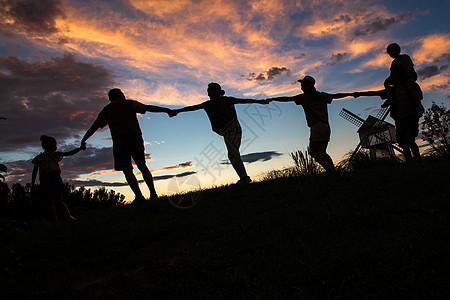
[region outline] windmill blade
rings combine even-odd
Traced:
[[[383,108],[382,108],[379,110],[376,116],[376,118],[382,121],[384,121],[384,120],[387,116],[390,110],[390,106],[387,107]]]
[[[365,120],[356,115],[344,108],[343,108],[339,114],[339,116],[340,116],[360,128],[365,121]]]

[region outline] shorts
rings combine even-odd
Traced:
[[[125,169],[131,169],[132,165],[131,158],[133,158],[134,162],[139,165],[140,164],[145,163],[145,153],[144,142],[141,134],[124,134],[113,138],[113,146],[114,168],[117,171],[121,171]]]
[[[39,192],[41,196],[47,198],[53,196],[57,199],[61,199],[61,197],[59,197],[63,195],[64,188],[64,184],[62,179],[59,173],[49,173],[40,176],[40,185]]]
[[[407,146],[415,143],[415,139],[419,133],[419,116],[415,115],[410,115],[410,116],[399,118],[395,120],[396,130],[396,137],[397,141],[400,146]]]
[[[319,122],[310,127],[310,141],[316,142],[315,141],[325,142],[329,142],[330,140],[331,133],[331,129],[328,123]]]

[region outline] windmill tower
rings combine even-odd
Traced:
[[[382,108],[375,117],[370,115],[366,120],[363,119],[344,108],[343,108],[339,114],[342,117],[359,128],[357,132],[359,135],[360,141],[352,154],[351,158],[358,152],[360,148],[368,149],[372,159],[387,157],[394,158],[395,156],[394,149],[401,152],[403,151],[395,145],[396,141],[395,126],[385,121],[384,121],[389,111],[389,108]]]

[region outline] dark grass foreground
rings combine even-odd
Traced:
[[[243,186],[229,186],[201,192],[201,201],[194,209],[178,210],[165,203],[150,203],[101,211],[86,212],[79,216],[79,222],[54,225],[42,221],[26,232],[14,233],[7,249],[8,265],[3,271],[1,298],[84,299],[321,299],[334,298],[357,299],[446,299],[450,293],[450,160],[430,158],[420,165],[381,165],[359,172],[281,179]]]

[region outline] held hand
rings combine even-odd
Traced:
[[[359,92],[354,92],[350,94],[352,95],[350,96],[353,96],[355,99],[361,96]]]
[[[269,99],[266,99],[261,101],[263,105],[264,104],[268,104],[273,100]]]
[[[178,110],[170,110],[168,113],[169,117],[171,118],[177,115],[178,114]]]
[[[86,151],[86,142],[82,142],[80,148],[80,149],[84,151],[85,149]]]

